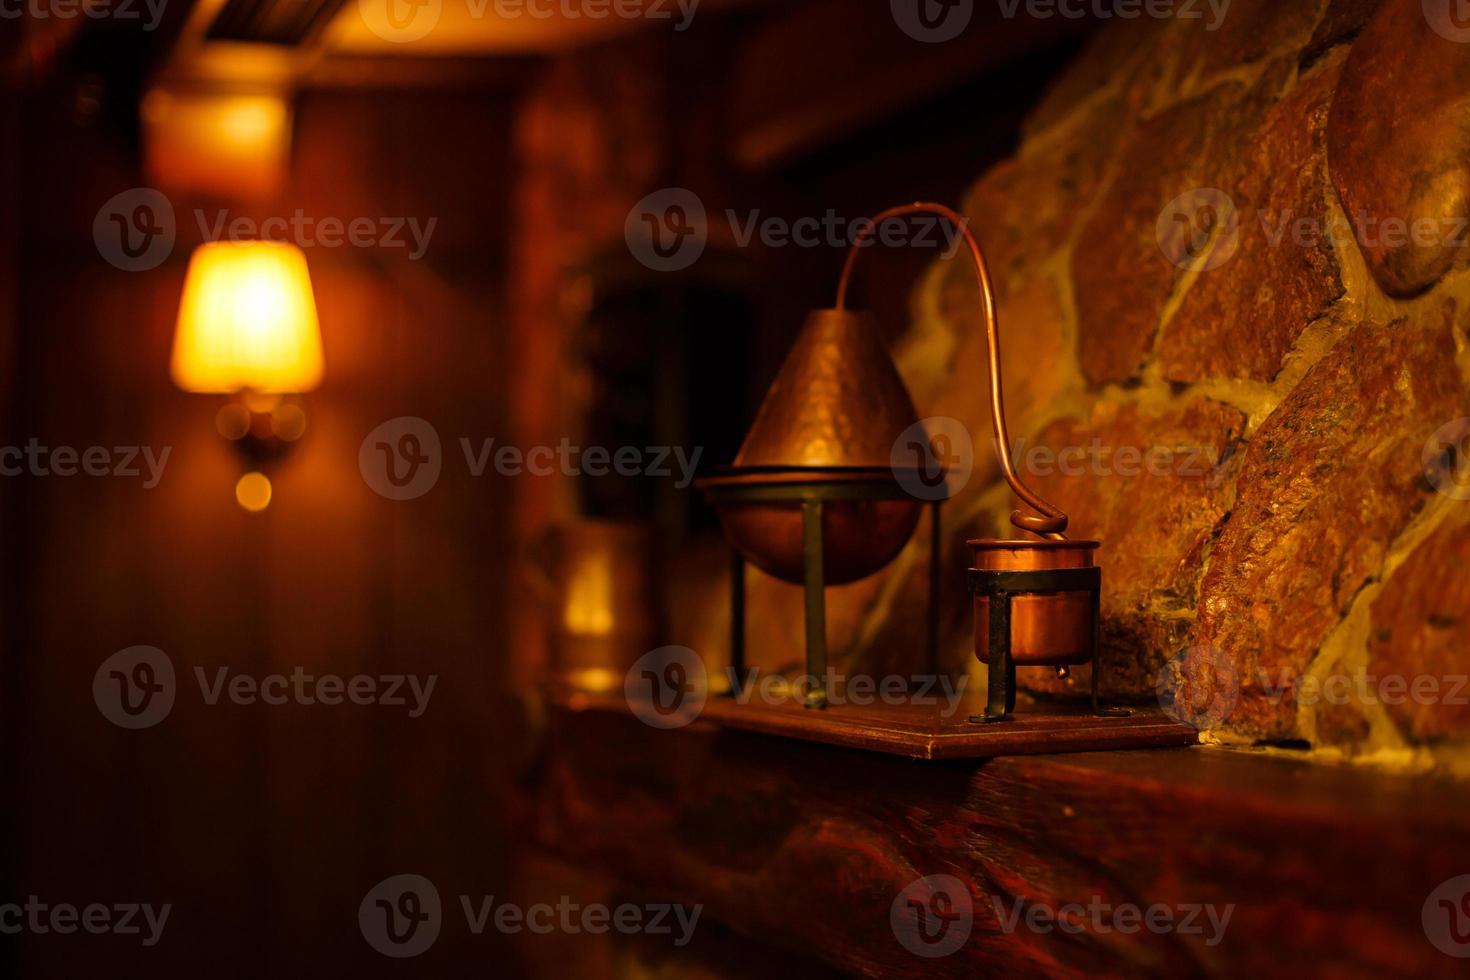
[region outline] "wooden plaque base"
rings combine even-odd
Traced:
[[[984,712],[984,693],[966,691],[952,710],[939,691],[932,695],[938,704],[833,704],[824,709],[804,708],[796,696],[769,704],[753,694],[743,703],[729,695],[711,695],[693,722],[917,759],[935,760],[1192,745],[1197,741],[1197,731],[1175,721],[1156,706],[1137,707],[1126,717],[1098,717],[1084,704],[1020,701],[1012,720],[994,723],[971,723],[970,717]],[[555,700],[575,710],[612,711],[632,716],[630,705],[618,695],[562,694]]]

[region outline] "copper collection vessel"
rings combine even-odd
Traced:
[[[1092,662],[1092,704],[1098,714],[1121,713],[1097,703],[1100,571],[1092,558],[1099,542],[1066,539],[1067,515],[1024,486],[1013,466],[1003,404],[998,325],[991,276],[981,248],[962,216],[944,205],[922,202],[888,209],[874,216],[850,247],[838,287],[835,309],[813,311],[770,389],[732,468],[699,482],[716,509],[735,554],[732,570],[732,665],[737,681],[743,676],[744,560],[807,591],[807,675],[820,679],[827,665],[823,587],[860,579],[886,566],[913,535],[924,501],[907,491],[916,480],[933,487],[935,466],[895,467],[895,442],[918,421],[917,411],[869,316],[846,310],[846,295],[858,255],[877,225],[888,219],[929,212],[950,221],[963,236],[976,271],[987,338],[993,446],[1003,474],[1013,493],[1035,513],[1014,510],[1011,523],[1036,538],[970,541],[976,656],[990,667],[987,707],[975,722],[1006,721],[1014,708],[1016,666],[1049,666],[1063,673],[1072,666]],[[928,652],[930,670],[937,670],[938,580],[941,538],[939,500],[932,500]],[[808,691],[806,706],[825,707],[825,690]]]

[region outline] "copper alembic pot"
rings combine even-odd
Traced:
[[[943,481],[943,474],[891,465],[895,445],[918,424],[917,411],[869,316],[839,308],[812,312],[772,386],[732,467],[698,483],[716,509],[734,554],[731,569],[731,670],[734,690],[744,683],[744,567],[746,560],[777,578],[805,588],[807,707],[825,707],[827,658],[824,587],[864,578],[888,564],[912,537],[925,501],[905,490],[904,480]],[[937,660],[939,500],[932,500],[928,655],[931,665]]]
[[[731,469],[704,484],[716,494],[721,525],[733,547],[758,567],[782,581],[803,585],[807,576],[802,502],[811,492],[788,495],[778,491],[728,499],[717,490],[730,486],[777,488],[817,483],[852,489],[894,483],[889,459],[895,439],[919,421],[912,401],[868,314],[834,309],[813,311],[772,385]],[[844,584],[870,575],[890,562],[912,536],[921,512],[921,500],[910,495],[876,496],[864,492],[823,494],[823,582],[828,585]]]
[[[845,297],[856,259],[868,236],[860,233],[848,252],[834,309],[813,312],[770,390],[732,468],[699,484],[716,508],[736,555],[732,567],[732,666],[737,683],[743,678],[744,561],[806,589],[807,673],[817,682],[807,696],[807,706],[825,706],[821,680],[827,668],[823,586],[856,580],[883,568],[912,537],[925,499],[932,504],[928,658],[930,671],[937,671],[938,575],[940,556],[940,498],[912,492],[944,481],[935,463],[896,467],[904,439],[917,428],[917,412],[869,317],[846,310]],[[868,233],[887,219],[928,212],[950,220],[965,239],[976,271],[987,337],[994,446],[1004,476],[1014,493],[1038,514],[1012,513],[1012,523],[1035,539],[973,541],[969,584],[974,597],[976,656],[989,665],[988,707],[971,721],[1004,721],[1014,709],[1016,666],[1046,666],[1061,670],[1097,660],[1101,571],[1092,559],[1099,542],[1067,540],[1067,515],[1023,486],[1012,463],[1003,405],[998,328],[993,289],[983,252],[963,217],[941,204],[917,203],[883,211],[866,226]],[[1093,663],[1093,710],[1111,714],[1097,705],[1097,668]]]
[[[938,651],[939,501],[914,495],[904,486],[942,486],[945,477],[915,452],[913,466],[893,466],[895,448],[921,430],[916,409],[869,315],[844,309],[841,294],[835,309],[812,311],[768,393],[732,466],[698,483],[715,508],[734,553],[731,570],[731,668],[736,687],[744,681],[744,567],[746,560],[775,577],[805,588],[807,707],[826,707],[825,586],[853,582],[885,567],[912,538],[926,500],[932,507],[928,655],[932,669]]]

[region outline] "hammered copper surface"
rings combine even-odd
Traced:
[[[918,500],[828,501],[823,508],[823,568],[826,585],[839,585],[863,578],[888,564],[911,538],[920,516],[922,505]],[[717,510],[727,540],[754,565],[783,581],[801,585],[804,580],[803,515],[800,502],[764,503],[722,503]]]
[[[770,466],[855,466],[888,467],[893,444],[904,430],[918,421],[917,410],[868,314],[827,309],[812,311],[771,387],[735,460],[735,467]]]
[[[1063,666],[1090,662],[1093,626],[1091,596],[1084,592],[1049,595],[1025,595],[1013,597],[1011,605],[1012,624],[1011,653],[1016,666]],[[1004,541],[974,540],[967,542],[972,550],[972,567],[981,569],[1029,571],[1033,570],[1088,567],[1094,564],[1093,553],[1098,546],[1097,541],[1076,540],[1062,541]],[[975,655],[983,663],[989,663],[989,622],[987,597],[976,595],[973,602]]]

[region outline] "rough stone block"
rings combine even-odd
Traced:
[[[1251,142],[1249,166],[1240,182],[1228,191],[1233,203],[1233,220],[1234,253],[1217,266],[1201,270],[1165,327],[1159,354],[1168,379],[1189,382],[1217,376],[1271,380],[1300,333],[1344,292],[1329,226],[1325,134],[1328,110],[1344,56],[1337,53],[1302,80],[1298,88],[1272,108]]]
[[[1455,41],[1437,31],[1430,9],[1418,0],[1386,0],[1351,47],[1331,110],[1327,136],[1333,180],[1372,274],[1384,291],[1394,296],[1411,296],[1433,284],[1452,268],[1465,266],[1468,258],[1466,216],[1470,214],[1470,129],[1464,125],[1470,76],[1470,34]],[[1459,30],[1448,20],[1453,3],[1430,5],[1445,16],[1439,28],[1452,34]]]
[[[1423,445],[1433,432],[1463,411],[1464,396],[1447,309],[1444,320],[1364,322],[1337,343],[1306,375],[1248,443],[1240,469],[1235,503],[1209,559],[1200,587],[1198,617],[1190,642],[1222,650],[1236,667],[1241,698],[1224,727],[1241,734],[1272,738],[1295,737],[1296,704],[1292,688],[1362,587],[1378,573],[1389,545],[1427,498],[1419,462]]]

